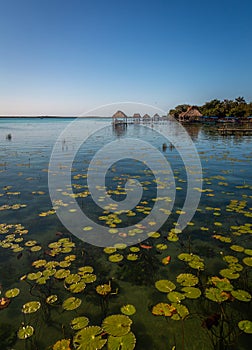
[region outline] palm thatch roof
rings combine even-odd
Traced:
[[[145,119],[151,119],[150,115],[146,114],[143,116],[143,119],[147,120]]]
[[[135,119],[139,118],[140,120],[141,116],[139,113],[134,113],[133,118],[137,118]]]
[[[127,120],[127,115],[123,112],[119,110],[111,117],[114,119],[122,119],[126,118]]]
[[[179,114],[179,118],[189,118],[202,117],[202,115],[199,111],[197,106],[191,106],[189,107],[188,107],[187,111],[183,112]]]

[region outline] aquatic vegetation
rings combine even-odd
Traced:
[[[34,332],[34,328],[32,326],[28,325],[22,325],[19,329],[17,333],[18,338],[22,340],[26,339],[32,336]]]
[[[69,311],[77,309],[81,304],[82,302],[82,300],[78,298],[74,297],[70,297],[66,299],[65,299],[62,305],[62,308],[65,310]]]
[[[172,282],[168,280],[160,280],[155,282],[155,287],[161,292],[167,293],[173,291],[176,287],[176,285]]]
[[[41,305],[41,303],[37,301],[31,301],[29,302],[28,302],[22,306],[22,311],[23,313],[28,314],[36,312],[40,309]]]
[[[132,321],[128,316],[119,314],[117,315],[112,315],[107,317],[103,320],[102,327],[108,334],[116,337],[125,335],[129,333],[132,322]]]
[[[108,341],[107,344],[108,350],[119,350],[117,349],[126,350],[132,350],[135,348],[136,340],[135,335],[131,332],[130,332],[127,334],[119,337],[115,337],[111,335],[108,337]]]
[[[77,332],[74,337],[73,340],[73,344],[75,349],[80,350],[87,350],[85,349],[93,350],[97,350],[102,349],[102,347],[106,344],[107,340],[108,339],[102,339],[102,333],[103,331],[101,327],[97,326],[91,326],[84,328]]]
[[[87,317],[83,316],[79,317],[77,317],[72,320],[71,323],[71,328],[74,330],[79,330],[86,327],[88,325],[89,321],[89,319]]]
[[[135,314],[136,310],[137,309],[133,306],[135,305],[129,304],[122,306],[120,310],[121,310],[121,311],[124,315],[128,315],[129,316]]]
[[[250,334],[252,334],[252,321],[247,320],[243,320],[238,323],[238,327],[244,332]]]

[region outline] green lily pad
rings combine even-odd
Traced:
[[[42,276],[42,272],[40,271],[36,272],[38,273],[30,273],[27,275],[27,279],[32,280],[36,280]]]
[[[105,253],[108,254],[112,254],[116,252],[117,248],[113,247],[105,247],[104,250]]]
[[[27,326],[23,326],[19,328],[17,335],[19,339],[24,340],[32,336],[34,332],[34,328],[32,326],[28,325]]]
[[[247,257],[243,258],[244,265],[245,263],[246,265],[251,267],[252,265],[252,257]]]
[[[173,291],[176,287],[176,285],[172,282],[168,280],[159,280],[155,282],[155,287],[161,292],[167,293]]]
[[[132,261],[136,261],[139,257],[137,254],[131,253],[129,254],[128,254],[126,258],[128,259],[126,260]]]
[[[132,246],[134,247],[131,247],[129,248],[131,252],[136,253],[140,251],[140,248],[138,247]]]
[[[189,273],[181,273],[183,274],[179,274],[176,279],[178,283],[179,283],[183,286],[187,286],[190,287],[196,285],[198,282],[199,281],[197,276],[194,275]]]
[[[98,285],[96,288],[96,292],[99,294],[104,296],[110,293],[111,291],[111,287],[110,283],[108,284]]]
[[[224,292],[218,288],[212,287],[205,289],[205,294],[206,298],[215,302],[221,303],[222,302],[228,299],[228,297],[227,293]]]
[[[222,291],[231,291],[233,290],[233,286],[227,278],[220,278],[216,276],[212,276],[209,281],[215,286],[221,290]]]
[[[50,277],[45,277],[43,276],[39,278],[36,280],[37,285],[38,284],[46,284],[46,283],[49,278]]]
[[[86,283],[91,283],[95,282],[97,278],[95,274],[89,273],[85,273],[82,277],[82,281],[84,281]]]
[[[48,278],[52,276],[56,273],[56,269],[45,269],[42,274],[44,274],[42,275],[46,278]]]
[[[232,290],[231,292],[232,296],[241,301],[249,302],[251,299],[251,294],[244,290],[240,290],[241,289],[237,290]]]
[[[165,244],[159,243],[161,244],[157,244],[156,247],[157,249],[161,250],[165,250],[169,247]]]
[[[19,296],[20,290],[17,288],[12,288],[14,289],[7,290],[5,293],[5,297],[9,298],[13,298],[17,296],[18,294]]]
[[[77,332],[73,339],[73,344],[75,349],[80,350],[98,350],[100,349],[106,344],[107,340],[102,338],[101,333],[102,335],[102,328],[98,326],[91,326],[84,328]]]
[[[89,319],[87,317],[83,316],[79,317],[77,317],[72,320],[71,323],[71,328],[74,330],[79,330],[84,328],[88,325],[89,321]]]
[[[198,260],[199,259],[194,259],[192,260],[188,263],[190,267],[191,267],[198,270],[204,270],[204,263],[202,259]]]
[[[32,301],[27,303],[22,306],[22,312],[26,314],[34,313],[34,312],[38,311],[41,306],[41,303],[37,301]]]
[[[87,273],[93,273],[94,269],[92,266],[81,266],[83,267],[79,267],[78,272],[79,275],[83,275]]]
[[[243,320],[239,322],[238,325],[239,328],[246,333],[251,334],[252,334],[252,321],[248,320]]]
[[[168,293],[167,296],[167,297],[171,302],[178,303],[182,300],[185,299],[185,295],[179,292],[172,291]]]
[[[233,263],[229,264],[229,269],[233,270],[235,272],[241,271],[243,270],[243,266],[241,264],[237,263]]]
[[[58,299],[58,296],[56,295],[51,295],[46,298],[46,303],[51,304],[55,303]]]
[[[121,262],[119,261],[123,260],[123,255],[119,254],[113,254],[109,256],[109,261],[114,262]]]
[[[62,340],[58,340],[53,346],[53,350],[71,350],[70,345],[70,339],[60,339]]]
[[[244,251],[244,247],[237,245],[234,245],[230,246],[230,249],[237,252],[243,252]]]
[[[70,274],[70,270],[60,269],[54,274],[54,275],[55,278],[60,279],[64,279]]]
[[[252,249],[245,249],[244,252],[246,254],[252,256]]]
[[[177,320],[184,319],[189,315],[189,311],[187,307],[186,306],[179,303],[172,303],[172,306],[176,309],[176,313],[173,314],[171,318],[174,320]]]
[[[74,297],[70,297],[68,298],[63,302],[62,306],[64,310],[69,310],[67,311],[73,310],[77,308],[81,305],[81,299]]]
[[[188,262],[192,260],[193,259],[193,255],[191,254],[186,253],[182,253],[178,255],[178,259],[183,261]]]
[[[71,284],[68,289],[73,293],[79,293],[83,291],[85,289],[86,285],[84,281],[79,281],[81,282]]]
[[[137,309],[133,306],[135,305],[129,304],[122,306],[120,310],[121,310],[122,313],[129,316],[135,314],[136,310]]]
[[[221,276],[225,277],[229,279],[235,279],[239,278],[240,274],[231,269],[222,269],[220,272]]]
[[[183,289],[182,287],[182,291],[185,293],[185,297],[189,298],[190,299],[195,299],[199,298],[201,294],[201,290],[199,288],[191,287],[184,287]]]
[[[81,277],[77,274],[69,274],[65,279],[65,283],[70,284],[76,283],[80,281]]]
[[[176,309],[173,305],[166,303],[159,303],[154,306],[153,306],[152,310],[152,314],[156,316],[162,316],[169,317],[173,315],[176,311]]]
[[[236,263],[238,262],[238,258],[235,257],[230,255],[226,255],[228,256],[223,256],[223,260],[228,263],[230,264],[231,263]]]
[[[117,315],[113,315],[106,317],[103,321],[102,326],[105,331],[110,335],[115,336],[121,336],[125,335],[129,333],[132,322],[132,321],[128,316],[119,314]]]
[[[117,337],[115,337],[111,335],[108,338],[108,342],[107,344],[108,350],[119,350],[117,349],[124,350],[132,350],[135,348],[136,340],[136,339],[133,333],[131,332],[123,336]]]

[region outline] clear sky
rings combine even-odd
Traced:
[[[0,115],[78,115],[100,105],[121,101],[130,101],[151,104],[167,111],[180,103],[202,104],[206,101],[215,98],[223,99],[244,96],[247,101],[252,101],[252,0],[246,0],[200,0],[123,0],[0,0]]]

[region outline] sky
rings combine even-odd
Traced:
[[[0,0],[0,115],[81,115],[102,105],[113,103],[130,101],[155,106],[166,111],[182,103],[201,105],[212,99],[233,99],[238,96],[243,96],[248,102],[252,101],[252,0],[210,0],[176,0],[123,0]]]

